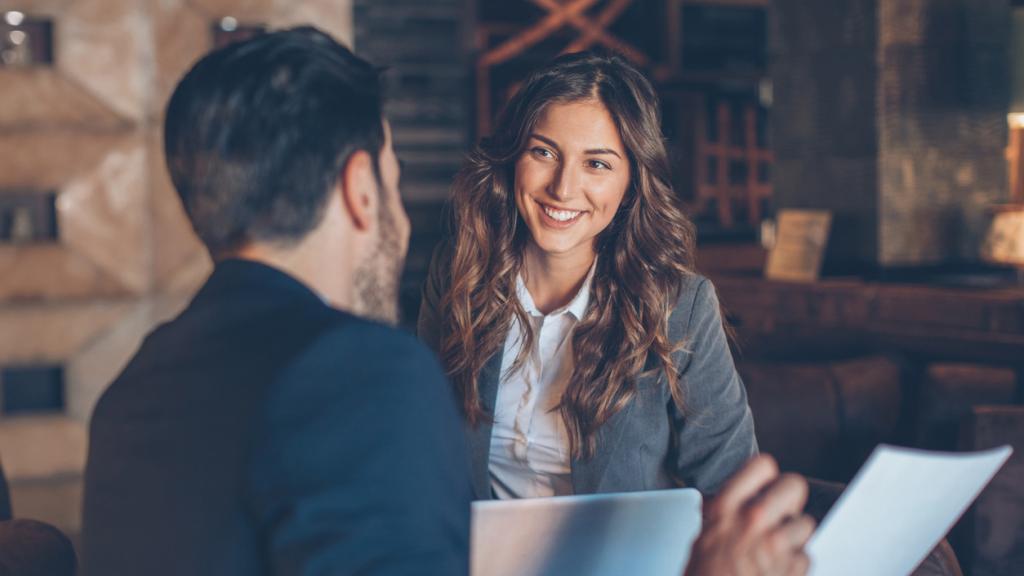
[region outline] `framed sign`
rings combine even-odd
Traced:
[[[787,209],[778,211],[775,242],[769,254],[765,274],[767,279],[803,282],[812,282],[818,280],[831,226],[832,215],[829,211]]]

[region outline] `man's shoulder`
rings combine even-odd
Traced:
[[[359,322],[354,316],[326,307],[283,305],[271,303],[226,302],[219,306],[190,304],[176,317],[157,326],[144,337],[137,351],[100,397],[94,413],[102,419],[110,408],[149,406],[162,413],[171,407],[158,405],[166,397],[183,397],[209,389],[236,390],[226,396],[251,395],[325,334]]]
[[[439,365],[432,352],[414,336],[404,331],[370,320],[339,312],[335,320],[292,357],[279,378],[290,395],[299,387],[312,386],[326,386],[337,394],[364,396],[390,395],[398,393],[416,393],[425,389],[434,390],[445,381]]]
[[[410,358],[422,361],[432,358],[432,353],[413,335],[403,330],[372,320],[360,317],[341,311],[335,311],[333,318],[305,348],[301,355],[322,353],[340,360],[349,360],[370,361],[376,359],[390,359],[392,364]]]
[[[458,433],[455,423],[459,421],[451,389],[432,352],[410,334],[365,319],[350,317],[336,323],[323,331],[288,362],[268,385],[260,404],[257,426],[270,434],[289,428],[297,419],[328,428],[344,428],[354,422],[362,422],[362,432],[380,436],[382,428],[417,430],[439,427],[454,435]]]

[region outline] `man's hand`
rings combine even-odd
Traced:
[[[815,528],[814,520],[802,513],[808,490],[806,481],[800,476],[789,474],[780,475],[777,464],[770,456],[762,455],[753,459],[727,483],[722,492],[705,506],[703,530],[694,545],[685,576],[800,576],[806,574],[810,562],[802,549]]]

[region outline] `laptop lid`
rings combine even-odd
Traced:
[[[679,576],[685,567],[691,547],[701,528],[701,494],[693,488],[654,491],[513,500],[473,502],[472,509],[471,551],[471,576],[621,576],[625,574],[642,574],[652,576]]]

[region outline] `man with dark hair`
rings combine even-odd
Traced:
[[[168,168],[192,225],[215,259],[215,270],[184,312],[148,336],[134,358],[101,398],[93,415],[85,483],[82,560],[86,575],[375,574],[464,574],[467,570],[469,485],[460,420],[445,379],[432,355],[411,337],[368,317],[392,324],[397,316],[397,284],[410,228],[398,192],[399,169],[383,114],[377,70],[323,33],[309,28],[272,33],[216,51],[200,60],[178,85],[166,111],[165,144]]]

